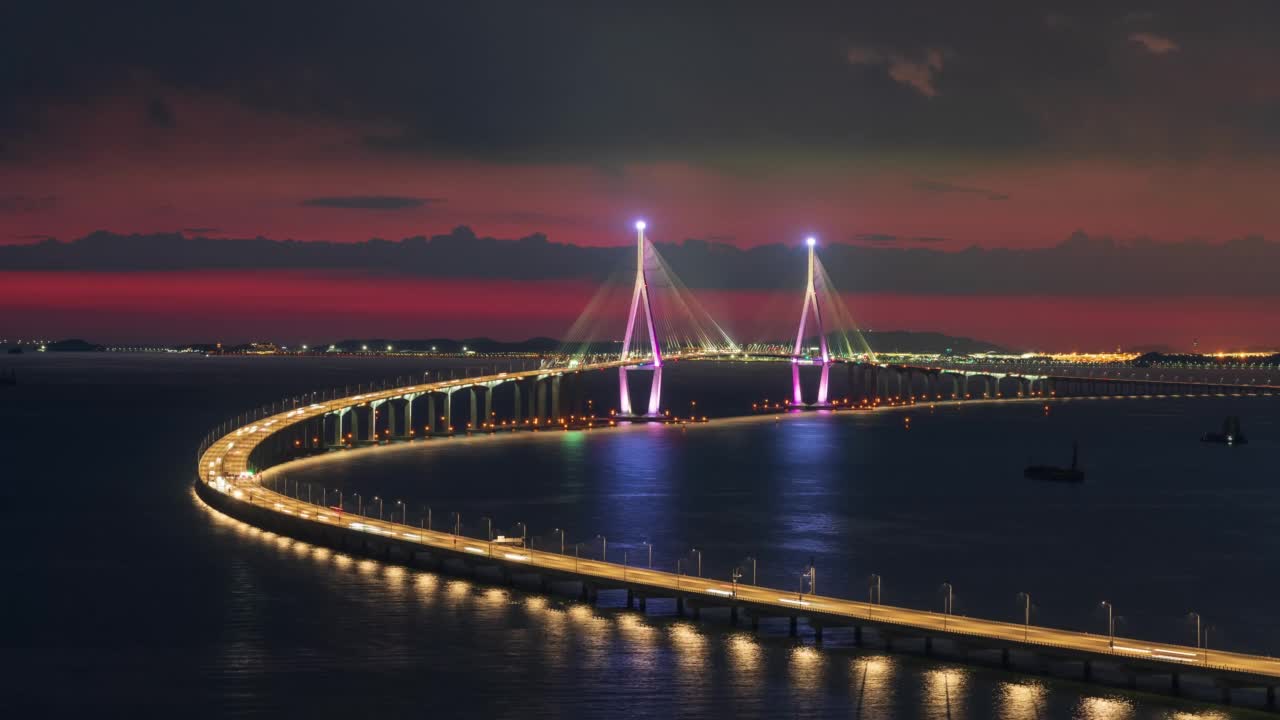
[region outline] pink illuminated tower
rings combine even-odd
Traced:
[[[812,237],[805,238],[808,249],[807,281],[800,322],[792,357],[793,401],[794,405],[804,405],[803,401],[800,380],[800,363],[806,359],[802,354],[806,325],[811,315],[816,328],[820,342],[821,358],[821,375],[816,406],[821,407],[828,406],[828,390],[830,363],[831,363],[827,340],[817,299],[815,285],[815,254],[816,238]]]
[[[653,356],[652,365],[623,366],[619,368],[620,399],[620,414],[625,417],[633,415],[628,385],[627,374],[629,370],[652,367],[653,373],[647,413],[649,417],[658,416],[660,402],[662,363],[662,354],[657,335],[645,270],[645,221],[637,221],[635,225],[637,233],[637,269],[633,295],[620,360],[627,361],[632,355],[632,341],[639,313],[642,307]]]

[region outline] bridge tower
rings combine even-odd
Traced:
[[[635,225],[637,233],[637,265],[634,289],[620,359],[625,363],[633,354],[632,342],[640,312],[643,312],[653,356],[651,364],[626,366],[619,367],[620,403],[619,407],[621,416],[634,417],[629,391],[627,373],[631,370],[652,368],[653,374],[646,416],[653,417],[659,415],[662,368],[662,353],[657,334],[645,269],[645,221],[637,221]]]
[[[820,407],[829,406],[828,397],[829,378],[831,362],[827,339],[816,294],[814,274],[816,238],[811,236],[805,239],[808,249],[807,278],[801,317],[792,357],[793,401],[794,405],[803,405],[803,400],[800,379],[800,363],[805,362],[812,362],[802,355],[806,326],[811,316],[819,337],[821,373],[817,399],[815,406]]]

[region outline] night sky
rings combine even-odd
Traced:
[[[95,247],[0,258],[0,335],[89,336],[93,339],[176,341],[456,335],[510,338],[563,334],[600,280],[594,275],[482,271],[462,260],[401,273],[363,260],[316,265],[227,248],[220,263],[187,255],[157,268],[152,245],[119,241],[132,234],[181,245],[185,237],[344,242],[449,236],[464,225],[477,236],[516,240],[541,233],[553,245],[625,247],[634,218],[648,218],[656,242],[706,241],[744,248],[797,243],[807,233],[867,251],[847,253],[842,285],[855,316],[874,329],[936,330],[1045,349],[1094,349],[1151,344],[1247,347],[1280,344],[1280,247],[1280,204],[1274,200],[1280,147],[1280,5],[1265,2],[1011,3],[340,3],[22,3],[6,9],[0,28],[0,246],[97,238]],[[707,262],[690,268],[717,307],[743,307],[741,299],[780,289],[754,278],[710,278]]]

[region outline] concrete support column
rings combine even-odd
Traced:
[[[739,622],[739,611],[738,606],[735,605],[730,608],[730,624],[733,626],[737,626]]]
[[[480,425],[478,414],[478,410],[476,388],[473,386],[469,388],[469,406],[468,425],[473,430],[479,429]]]
[[[753,632],[758,631],[759,627],[759,616],[753,613],[751,615],[751,628]]]
[[[537,412],[536,416],[539,420],[540,424],[546,420],[547,416],[547,384],[544,382],[539,382],[537,386],[537,400],[536,404]]]
[[[1176,696],[1181,694],[1180,691],[1180,674],[1174,671],[1171,675],[1171,693]]]
[[[550,403],[551,417],[554,422],[558,423],[561,417],[561,375],[552,376],[551,383],[551,394]]]
[[[1275,686],[1268,686],[1266,689],[1266,708],[1270,710],[1275,710],[1277,705],[1276,700],[1276,690]]]
[[[924,650],[926,655],[932,655],[933,649],[933,645],[932,638],[926,636],[924,639]]]
[[[537,409],[537,400],[538,390],[541,384],[539,380],[535,378],[530,381],[531,383],[529,387],[528,410],[527,414],[528,418],[531,422],[538,418]]]
[[[514,399],[513,404],[513,418],[514,424],[519,425],[521,418],[521,397],[520,382],[516,380],[513,384]]]
[[[683,617],[685,613],[685,605],[683,596],[677,596],[676,601],[676,609],[677,615]]]
[[[789,621],[789,635],[792,637],[797,637],[798,633],[798,620],[796,616],[790,616]]]
[[[412,416],[413,402],[416,396],[411,394],[406,396],[404,410],[404,437],[411,438],[415,435]]]
[[[820,625],[816,625],[813,627],[814,631],[814,635],[815,643],[822,644],[823,640],[823,627]]]
[[[1087,681],[1092,680],[1092,664],[1091,660],[1085,660],[1083,663],[1082,673],[1083,671],[1083,679]]]
[[[494,419],[493,416],[492,404],[494,389],[493,385],[484,389],[484,399],[483,406],[484,410],[482,418],[482,424],[492,423]]]
[[[397,429],[396,406],[394,400],[389,400],[386,402],[387,414],[387,421],[389,436],[393,438],[399,437]]]
[[[646,612],[646,596],[642,595],[639,598],[639,610],[642,614]]]
[[[444,410],[444,431],[447,433],[451,433],[453,428],[452,411],[452,395],[455,390],[450,390],[445,393],[444,401],[445,405]]]
[[[355,407],[349,409],[351,424],[351,433],[354,441],[358,442],[360,438],[360,426],[358,414]]]
[[[626,605],[627,609],[633,609],[634,605],[634,594],[632,590],[628,588],[626,598]]]
[[[435,395],[429,393],[427,399],[427,405],[428,421],[425,427],[427,435],[433,435],[437,427],[437,417],[435,407]]]
[[[1008,648],[1001,648],[1001,664],[1002,668],[1008,669],[1010,666],[1010,653]]]

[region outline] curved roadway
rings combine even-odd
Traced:
[[[758,613],[782,616],[804,616],[822,625],[873,625],[902,635],[954,637],[997,647],[1023,647],[1066,658],[1110,660],[1148,673],[1207,672],[1240,687],[1280,686],[1280,660],[1268,657],[1123,638],[959,616],[727,582],[534,550],[507,543],[493,542],[340,512],[268,490],[248,471],[251,451],[278,430],[337,410],[403,395],[492,382],[608,368],[634,363],[609,362],[563,369],[540,369],[401,387],[316,403],[268,417],[229,433],[213,442],[200,458],[199,480],[210,489],[240,501],[299,520],[370,535],[385,542],[484,558],[514,571],[524,569],[574,577],[599,584],[641,588],[712,605],[744,605]]]

